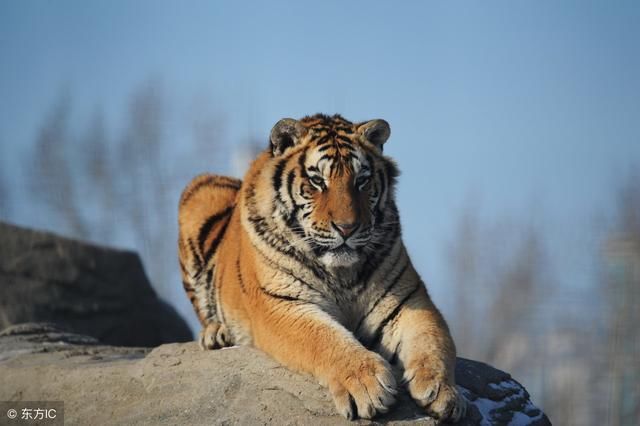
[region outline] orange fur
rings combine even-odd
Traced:
[[[370,418],[392,406],[397,388],[390,362],[402,368],[409,392],[420,406],[436,418],[457,420],[464,414],[465,404],[454,385],[455,347],[443,317],[432,303],[402,244],[394,193],[396,165],[382,154],[382,145],[390,135],[387,123],[381,120],[355,124],[341,118],[318,115],[299,120],[284,119],[275,126],[271,136],[271,148],[258,156],[242,181],[211,175],[199,176],[186,187],[179,205],[179,256],[185,287],[203,326],[199,341],[204,348],[211,349],[231,344],[254,345],[290,368],[312,374],[330,390],[339,412],[349,418]]]

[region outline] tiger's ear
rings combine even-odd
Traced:
[[[361,138],[369,142],[377,147],[382,151],[383,145],[388,139],[390,135],[390,126],[385,120],[379,119],[368,121],[360,124],[358,128]]]
[[[306,134],[307,130],[299,121],[289,118],[284,118],[277,122],[271,131],[270,136],[270,140],[273,156],[281,155],[289,148],[297,145]]]

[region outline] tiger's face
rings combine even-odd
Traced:
[[[377,245],[385,230],[385,210],[391,197],[392,185],[397,173],[395,166],[391,161],[382,155],[382,144],[387,140],[390,133],[388,124],[381,119],[358,124],[351,123],[339,116],[316,115],[298,121],[290,119],[281,120],[273,129],[271,139],[275,165],[273,183],[277,191],[276,204],[284,226],[288,227],[296,237],[300,246],[328,267],[348,267],[363,259]]]

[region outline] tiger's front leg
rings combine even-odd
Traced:
[[[386,413],[390,406],[395,403],[396,383],[389,364],[378,354],[368,350],[344,327],[332,317],[315,305],[301,302],[272,298],[268,296],[259,320],[253,322],[253,336],[255,346],[266,352],[289,368],[313,374],[321,384],[328,387],[339,413],[349,419],[359,417],[368,419],[379,413]]]
[[[456,389],[454,373],[456,358],[455,346],[443,317],[431,301],[422,283],[418,291],[409,299],[392,326],[388,342],[394,341],[397,346],[397,357],[404,370],[403,379],[413,399],[431,416],[442,421],[456,422],[462,418],[466,411],[466,402]]]

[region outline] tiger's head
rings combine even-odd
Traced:
[[[378,119],[354,124],[338,115],[329,116],[319,114],[298,120],[286,118],[279,121],[272,130],[270,138],[271,144],[270,154],[273,158],[274,218],[290,231],[297,245],[329,268],[347,267],[355,264],[383,246],[389,229],[397,226],[398,219],[393,197],[393,188],[398,171],[393,161],[383,155],[383,145],[390,137],[390,127],[386,121]]]

